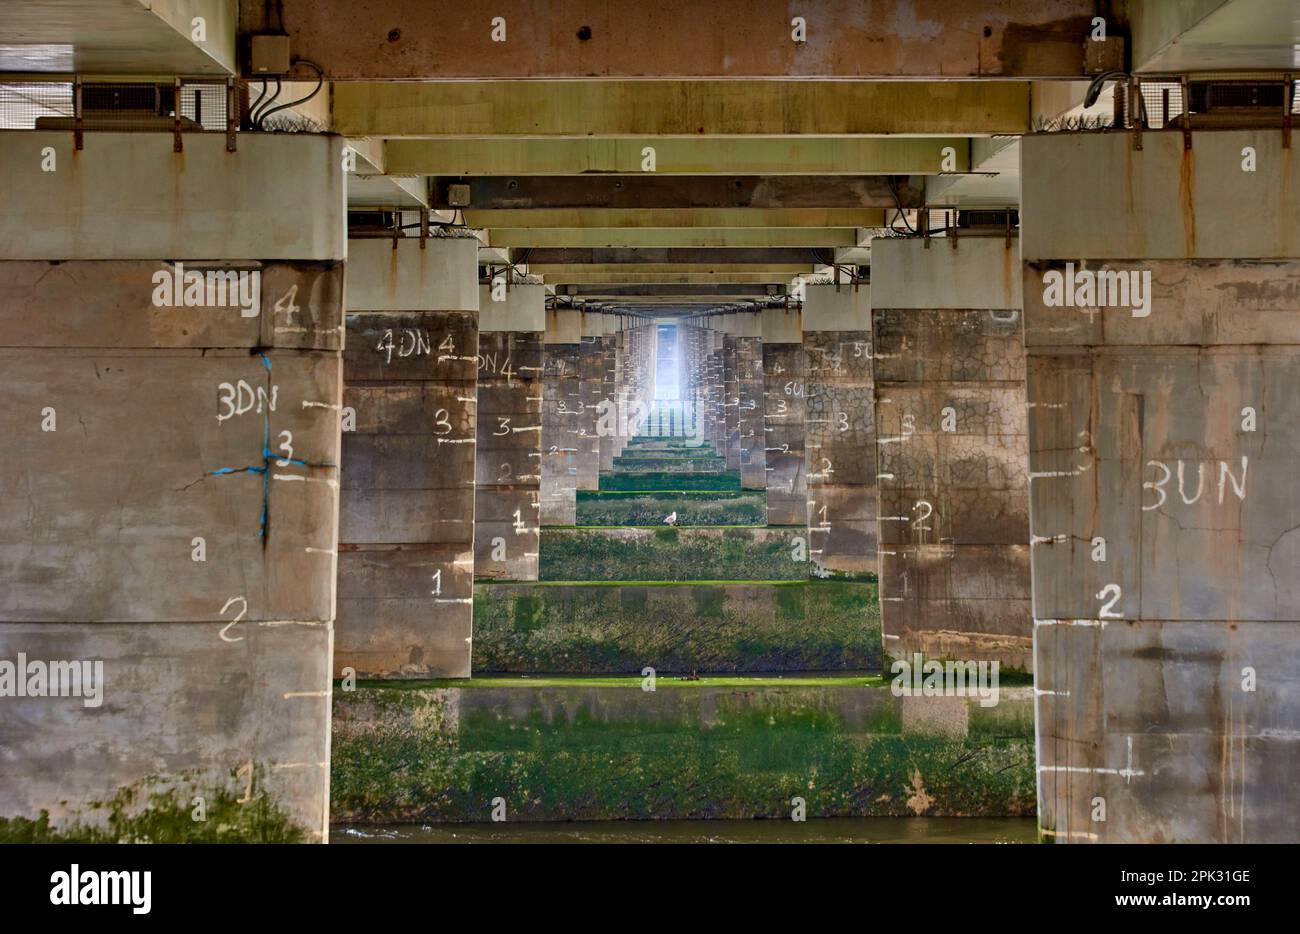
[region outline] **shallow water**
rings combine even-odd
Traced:
[[[1032,818],[969,819],[963,818],[850,818],[809,820],[804,822],[770,820],[623,821],[391,825],[337,825],[331,828],[330,843],[341,844],[409,843],[414,844],[557,843],[1031,843],[1036,841],[1036,821]]]

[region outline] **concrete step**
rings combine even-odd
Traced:
[[[578,526],[643,526],[664,527],[663,519],[675,513],[680,526],[759,526],[766,523],[766,494],[760,490],[702,491],[580,491],[576,500],[576,521]]]
[[[639,673],[622,679],[480,677],[397,687],[363,682],[354,692],[334,692],[331,802],[334,822],[487,821],[499,792],[509,821],[629,819],[789,819],[796,794],[810,818],[885,816],[1007,817],[1034,813],[1033,688],[1000,688],[997,706],[983,707],[975,697],[897,697],[879,677],[806,675],[712,678],[689,682],[660,674],[649,684]]]
[[[620,582],[573,581],[526,583],[481,582],[475,586],[473,672],[561,672],[575,674],[638,673],[646,666],[672,671],[753,672],[820,670],[871,670],[881,665],[880,613],[875,583],[832,581],[716,581],[669,582],[644,580]]]
[[[648,471],[636,473],[627,472],[601,475],[599,479],[600,491],[645,491],[658,490],[681,491],[740,491],[740,479],[739,472],[697,473],[686,473],[678,474],[666,471]]]
[[[542,581],[713,580],[800,580],[809,578],[807,531],[795,527],[681,528],[661,526],[657,528],[545,528],[540,538],[540,573]]]

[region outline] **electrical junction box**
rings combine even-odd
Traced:
[[[290,71],[290,39],[288,35],[263,34],[251,36],[251,69],[254,74],[281,75]]]

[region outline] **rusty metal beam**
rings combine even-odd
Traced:
[[[344,82],[332,88],[332,128],[343,135],[424,138],[558,137],[562,138],[617,137],[833,135],[870,136],[961,136],[1029,133],[1030,83],[1017,81],[668,81],[630,81]]]
[[[904,208],[919,208],[923,199],[922,179],[903,176],[722,176],[643,175],[635,176],[538,176],[454,178],[440,177],[433,180],[434,208],[450,209],[449,185],[469,185],[469,207],[480,210],[592,208],[619,209],[650,208],[896,208],[895,193]]]
[[[1083,49],[1096,5],[1094,0],[815,0],[793,5],[786,0],[658,0],[554,0],[542,6],[530,0],[494,0],[490,7],[451,0],[282,0],[283,18],[295,54],[318,62],[334,80],[491,78],[808,77],[862,78],[873,77],[1078,77],[1084,72]],[[240,3],[240,33],[279,28],[262,3]],[[806,42],[794,42],[791,20],[798,15],[806,21]],[[1124,21],[1111,17],[1109,32],[1123,31]],[[494,39],[494,17],[501,17],[504,35],[497,28]]]

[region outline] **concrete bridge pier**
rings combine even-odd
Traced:
[[[765,412],[764,439],[768,524],[804,526],[808,524],[808,510],[805,456],[806,364],[800,311],[777,308],[763,311],[761,317]]]
[[[881,557],[880,584],[884,651],[893,658],[909,658],[916,652],[941,659],[998,660],[1003,667],[1025,669],[1031,666],[1029,487],[1025,397],[1021,382],[1025,369],[1017,242],[999,236],[950,239],[888,239],[874,242],[872,288]]]
[[[869,285],[807,284],[803,312],[803,343],[806,362],[806,455],[810,568],[815,576],[877,572],[878,530],[876,485],[874,395]]]
[[[1118,842],[1291,842],[1300,834],[1300,805],[1293,776],[1300,751],[1300,503],[1296,473],[1300,442],[1300,164],[1283,142],[1290,129],[1144,132],[1138,149],[1131,134],[1031,135],[1022,141],[1024,284],[1032,487],[1034,640],[1040,832],[1051,840]]]
[[[464,677],[470,674],[474,562],[476,401],[479,295],[476,240],[471,237],[434,237],[421,244],[417,238],[349,240],[347,342],[344,357],[344,402],[355,426],[344,425],[339,558],[339,616],[335,655],[335,672],[380,677]]]
[[[0,679],[6,693],[0,724],[0,817],[38,819],[44,811],[55,829],[115,823],[122,836],[145,811],[153,833],[172,839],[241,835],[324,841],[328,834],[330,705],[338,501],[344,236],[342,142],[337,136],[243,134],[232,154],[220,134],[189,134],[179,155],[170,134],[95,132],[76,150],[72,132],[0,133],[0,433],[0,563],[5,569],[0,605]],[[143,191],[152,198],[148,212],[131,208]]]
[[[490,286],[480,285],[475,506],[475,578],[532,581],[538,578],[541,474],[542,470],[543,342],[545,327],[544,286],[537,284],[513,283],[501,301],[492,301]]]
[[[583,330],[581,312],[565,309],[547,309],[543,342],[544,396],[542,418],[541,521],[543,525],[574,525],[576,520],[576,505],[580,386],[580,348]]]

